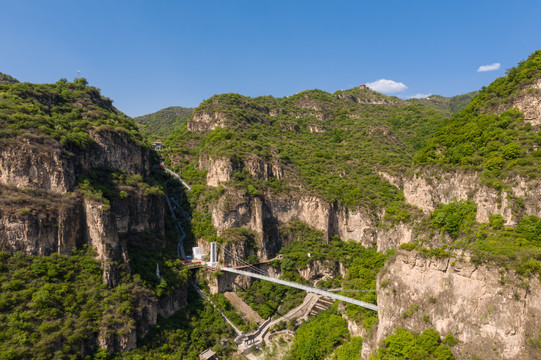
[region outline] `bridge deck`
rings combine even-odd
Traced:
[[[263,280],[269,281],[287,286],[293,287],[299,289],[309,292],[319,294],[323,296],[342,301],[360,306],[371,310],[378,311],[377,305],[372,304],[368,303],[355,299],[347,297],[323,290],[310,286],[298,284],[293,282],[274,278],[267,276],[232,268],[221,267],[219,270],[257,278]]]

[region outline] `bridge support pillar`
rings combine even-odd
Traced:
[[[211,242],[210,247],[210,257],[209,266],[214,267],[215,267],[218,261],[217,256],[217,246],[216,242]]]

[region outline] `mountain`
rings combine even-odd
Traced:
[[[0,86],[0,325],[0,354],[17,359],[34,358],[193,358],[209,347],[222,358],[242,358],[232,329],[223,319],[217,308],[245,333],[255,330],[262,319],[276,316],[272,327],[260,333],[262,341],[247,349],[254,356],[291,359],[489,358],[506,359],[540,359],[541,189],[539,174],[541,115],[541,51],[537,51],[482,90],[452,98],[433,95],[425,99],[400,100],[362,87],[331,93],[315,89],[282,98],[220,94],[209,98],[182,119],[175,109],[137,121],[148,131],[163,131],[165,148],[158,156],[145,141],[133,121],[112,106],[112,101],[81,79],[40,85],[8,81]],[[193,245],[208,251],[212,240],[219,244],[218,263],[226,267],[253,265],[274,277],[328,289],[378,306],[377,312],[350,304],[321,300],[303,291],[223,271],[187,269],[176,256],[179,236],[188,255]],[[172,178],[152,166],[161,159],[192,186],[186,192]],[[189,278],[206,292],[214,307],[187,286]],[[184,210],[168,217],[168,201]],[[293,311],[306,317],[279,318]]]
[[[186,108],[178,106],[173,106],[157,111],[157,112],[137,117],[133,119],[138,126],[142,134],[148,139],[152,141],[155,140],[164,139],[175,129],[184,125],[193,112],[193,108]]]
[[[0,85],[7,85],[12,84],[20,82],[19,81],[11,76],[0,72]]]
[[[199,154],[189,161],[195,163],[198,168],[207,170],[207,182],[215,184],[235,180],[234,172],[248,171],[246,179],[265,180],[259,184],[251,184],[263,192],[269,177],[281,180],[294,190],[315,194],[330,201],[338,201],[352,206],[365,202],[384,202],[383,198],[392,199],[394,190],[378,175],[378,171],[401,172],[408,168],[414,153],[445,119],[444,113],[420,104],[414,104],[365,89],[353,89],[332,94],[319,90],[305,91],[287,98],[260,97],[251,98],[236,94],[217,95],[205,101],[197,108],[185,127],[171,135],[166,142],[172,154],[181,152]],[[274,169],[260,170],[254,168],[267,163],[273,164]],[[222,163],[228,164],[227,170],[223,169]]]
[[[413,351],[457,359],[489,354],[496,358],[538,358],[538,319],[541,315],[536,307],[541,288],[538,277],[541,265],[538,156],[540,52],[536,53],[482,90],[451,99],[438,96],[407,101],[358,88],[331,93],[313,89],[285,98],[262,97],[252,98],[236,94],[216,95],[200,104],[185,126],[170,134],[165,143],[164,157],[196,189],[189,196],[193,216],[191,241],[204,247],[207,241],[217,240],[242,259],[272,259],[279,253],[283,258],[271,262],[267,271],[300,281],[348,289],[377,289],[378,315],[349,307],[337,312],[362,340],[362,358]],[[208,279],[211,292],[236,291],[263,317],[262,305],[274,298],[260,290],[263,286],[238,277],[222,276]],[[304,334],[330,331],[322,323],[314,322],[312,330],[301,331],[293,340],[295,350],[304,352],[310,342],[321,341]],[[404,341],[415,344],[430,336],[431,348],[404,347]],[[347,295],[375,303],[376,295],[361,294]],[[220,254],[220,261],[227,262],[227,254]],[[338,335],[336,343],[348,343]],[[336,329],[342,328],[337,318]]]
[[[410,99],[406,101],[413,103],[420,103],[427,106],[432,107],[438,110],[443,113],[447,114],[448,117],[461,111],[470,103],[473,97],[479,93],[479,91],[474,91],[468,93],[451,97],[446,97],[439,95],[431,95],[425,98],[417,99]]]
[[[54,84],[36,84],[5,81],[0,86],[2,96],[0,110],[0,312],[0,354],[9,359],[50,358],[81,358],[95,354],[99,350],[111,353],[132,349],[157,321],[158,315],[167,317],[186,304],[186,275],[166,259],[176,253],[165,251],[169,245],[173,250],[175,245],[166,241],[164,178],[150,169],[158,160],[131,120],[112,106],[112,101],[100,94],[99,90],[81,78],[71,82],[61,80]],[[162,280],[153,275],[158,262],[161,268]]]

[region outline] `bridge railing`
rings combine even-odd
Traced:
[[[372,304],[356,299],[351,298],[334,293],[319,289],[315,287],[304,285],[289,281],[280,279],[272,278],[272,277],[232,268],[223,267],[218,269],[220,270],[256,278],[263,280],[269,281],[283,285],[318,294],[327,297],[342,301],[363,307],[371,310],[378,311],[377,305]]]

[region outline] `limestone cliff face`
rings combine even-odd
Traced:
[[[70,161],[60,145],[52,140],[35,137],[20,137],[13,141],[7,141],[0,146],[0,184],[9,184],[22,188],[28,186],[33,186],[57,193],[64,193],[70,190],[75,184],[75,173],[72,167],[70,170]]]
[[[99,128],[89,133],[95,142],[87,150],[83,152],[78,160],[83,170],[90,171],[95,168],[106,167],[118,169],[122,169],[128,172],[143,175],[148,174],[150,167],[150,151],[146,148],[129,140],[128,135],[123,133],[106,128]]]
[[[103,128],[91,132],[90,134],[94,141],[84,150],[74,150],[76,153],[70,153],[57,142],[51,139],[46,139],[36,136],[20,136],[15,139],[3,143],[0,149],[0,184],[11,185],[21,188],[29,186],[57,193],[65,193],[72,190],[75,184],[77,173],[105,167],[122,169],[130,173],[147,174],[150,168],[150,155],[149,150],[130,141],[128,135]]]
[[[407,202],[420,208],[426,213],[432,211],[440,203],[449,203],[452,199],[464,200],[470,197],[477,203],[477,222],[487,222],[490,214],[501,214],[505,220],[506,225],[514,225],[517,221],[513,214],[514,197],[521,197],[524,204],[524,214],[541,216],[539,205],[541,201],[541,184],[536,181],[528,181],[518,178],[511,181],[510,190],[502,190],[501,194],[495,189],[480,184],[480,176],[476,173],[467,173],[459,171],[449,173],[426,170],[404,181],[404,195]]]
[[[376,229],[378,218],[364,210],[349,210],[342,206],[327,202],[316,197],[307,195],[291,196],[282,196],[270,194],[252,198],[240,191],[228,189],[224,195],[215,203],[211,206],[212,222],[219,234],[226,229],[232,227],[243,227],[259,235],[257,239],[258,255],[264,259],[271,258],[276,255],[280,248],[290,244],[283,244],[278,232],[278,226],[293,221],[300,221],[315,229],[322,231],[327,239],[336,234],[343,239],[352,239],[366,246],[376,245],[378,239]]]
[[[316,285],[319,280],[327,280],[335,278],[339,275],[345,277],[347,273],[347,269],[339,262],[328,260],[316,260],[311,262],[304,268],[297,268],[300,275],[305,279]]]
[[[147,230],[155,234],[163,235],[165,231],[164,225],[164,220],[166,216],[166,204],[164,196],[146,196],[143,191],[139,189],[133,189],[128,192],[128,196],[124,199],[117,199],[111,202],[111,212],[115,218],[117,233],[124,234],[130,231],[142,232]]]
[[[233,164],[230,159],[209,159],[203,156],[201,156],[199,160],[199,169],[207,169],[207,185],[217,187],[220,183],[224,183],[230,181],[236,168]]]
[[[10,205],[4,203],[8,195],[0,189],[0,193],[6,197],[0,203],[0,249],[12,252],[19,251],[32,255],[43,256],[53,253],[69,254],[71,250],[84,241],[83,234],[81,230],[83,222],[83,211],[81,199],[73,196],[64,198],[52,197],[48,204],[40,206],[31,210],[24,207],[22,209],[16,208],[10,211]]]
[[[451,349],[458,359],[465,359],[476,355],[484,358],[523,359],[538,359],[541,355],[528,345],[528,338],[537,336],[541,323],[541,285],[537,278],[522,279],[512,272],[507,272],[497,268],[485,265],[476,266],[466,259],[462,260],[452,258],[436,259],[426,259],[413,252],[398,250],[395,258],[391,258],[378,278],[378,313],[379,321],[374,340],[363,343],[363,358],[367,358],[386,335],[401,327],[417,332],[432,326],[443,335],[451,333],[461,342]]]
[[[141,191],[130,191],[128,198],[112,201],[110,210],[99,204],[71,193],[75,185],[76,174],[104,167],[122,169],[132,174],[146,175],[150,168],[150,154],[148,149],[132,142],[127,134],[106,128],[98,128],[89,133],[94,141],[85,149],[70,153],[58,143],[53,140],[34,136],[21,136],[5,143],[0,149],[0,190],[4,196],[0,213],[0,243],[1,249],[9,251],[23,251],[28,254],[39,255],[47,255],[54,252],[69,254],[75,246],[87,242],[95,249],[100,260],[121,260],[118,250],[118,233],[149,230],[160,234],[164,233],[164,198],[144,195]],[[14,188],[24,189],[32,188],[44,191],[25,203],[19,214],[11,209],[21,205],[9,198],[17,199]]]
[[[541,125],[541,79],[528,86],[522,91],[520,96],[512,102],[510,108],[516,107],[524,113],[524,119],[530,123],[538,130]]]
[[[226,117],[223,113],[215,111],[204,111],[196,111],[194,114],[192,119],[188,121],[187,126],[188,130],[199,133],[207,133],[213,130],[217,127],[225,127],[227,121]]]
[[[274,160],[267,161],[255,156],[253,156],[239,163],[234,162],[228,158],[211,158],[206,154],[204,153],[199,156],[198,168],[207,170],[207,184],[210,186],[216,187],[220,184],[225,183],[231,180],[234,172],[245,168],[255,179],[268,180],[272,177],[278,179],[282,179],[284,176],[284,169],[278,161]]]
[[[383,226],[378,228],[376,233],[377,245],[377,250],[380,252],[384,252],[387,250],[396,248],[400,246],[401,244],[411,242],[415,240],[413,225],[408,223],[399,223],[389,227],[385,227]]]

